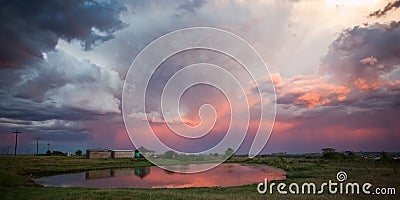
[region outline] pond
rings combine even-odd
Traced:
[[[262,182],[266,177],[269,180],[280,180],[285,179],[285,172],[282,170],[262,165],[232,164],[222,164],[212,169],[198,173],[177,173],[165,170],[156,166],[146,167],[141,167],[118,169],[96,170],[82,173],[59,175],[35,179],[36,182],[45,186],[66,187],[108,188],[181,188],[190,187],[237,186]],[[183,167],[187,169],[199,166],[197,164],[175,167]]]

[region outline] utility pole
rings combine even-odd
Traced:
[[[17,151],[17,145],[18,137],[18,133],[23,133],[19,131],[18,130],[17,128],[15,132],[11,132],[14,133],[15,133],[15,149],[14,154],[16,157]]]
[[[49,149],[50,144],[48,142],[47,147],[48,145],[48,151],[50,151],[50,147]]]
[[[38,141],[41,139],[39,138],[35,138],[36,142],[36,155],[38,155]]]

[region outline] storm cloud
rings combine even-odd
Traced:
[[[344,84],[352,90],[347,96],[347,99],[352,106],[358,106],[366,108],[377,107],[388,109],[392,109],[400,104],[399,98],[392,98],[399,95],[400,81],[400,74],[398,73],[400,69],[400,22],[392,22],[388,24],[376,24],[366,27],[355,26],[354,28],[346,30],[331,45],[328,52],[322,60],[320,69],[320,73],[328,77],[331,82]]]
[[[113,38],[116,31],[122,29],[125,25],[119,18],[119,13],[126,8],[116,1],[107,2],[105,1],[79,0],[65,1],[61,0],[40,2],[9,1],[5,0],[0,2],[0,40],[2,41],[0,45],[0,67],[18,67],[26,65],[35,60],[43,58],[43,53],[53,50],[57,44],[59,39],[63,39],[67,41],[78,40],[85,50],[89,50],[95,45]]]
[[[328,52],[324,57],[320,68],[323,72],[329,74],[335,79],[340,81],[351,82],[360,78],[370,80],[377,80],[381,76],[385,74],[390,73],[400,64],[400,22],[392,22],[389,24],[376,24],[366,27],[355,26],[355,27],[344,31],[331,45]]]

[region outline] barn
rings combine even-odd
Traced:
[[[151,156],[153,155],[155,151],[149,150],[142,146],[141,147],[135,150],[135,156],[136,158],[140,158],[144,156],[142,155]]]
[[[144,156],[142,155],[151,156],[154,154],[154,151],[150,150],[147,149],[142,146],[141,147],[135,150],[112,150],[90,149],[86,150],[86,157],[89,158],[140,158]]]
[[[114,158],[134,158],[135,156],[135,150],[112,150],[111,153],[111,157]]]
[[[109,150],[99,150],[93,149],[89,149],[87,150],[86,151],[86,157],[89,158],[111,158],[112,155],[110,154],[113,153]]]

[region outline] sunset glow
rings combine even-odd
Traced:
[[[190,0],[186,1],[120,1],[88,3],[84,1],[64,1],[45,4],[27,3],[26,7],[11,2],[2,11],[0,58],[0,148],[11,151],[15,140],[13,130],[21,130],[19,153],[34,153],[37,138],[41,138],[40,152],[46,152],[48,143],[51,149],[72,152],[78,149],[132,149],[143,146],[162,154],[166,150],[154,144],[150,137],[156,136],[165,146],[175,146],[177,151],[194,153],[209,149],[223,141],[228,131],[243,142],[236,154],[248,154],[259,130],[267,143],[260,153],[287,152],[296,153],[317,152],[328,146],[341,150],[364,151],[400,151],[400,105],[400,17],[399,1],[378,0],[264,1],[216,1]],[[156,48],[156,53],[149,53],[134,69],[135,59],[158,39],[178,30],[186,30],[195,27],[212,28],[241,38],[248,49],[235,42],[209,37],[203,39],[203,34],[172,39]],[[198,47],[169,53],[182,43],[192,43]],[[203,47],[199,41],[212,45],[220,44],[222,50]],[[223,153],[230,145],[225,146],[207,153]],[[131,142],[139,137],[146,145],[138,145]],[[183,92],[178,90],[193,82],[200,83],[191,85]],[[161,55],[168,57],[152,64]],[[164,89],[169,83],[171,91],[164,93]]]

